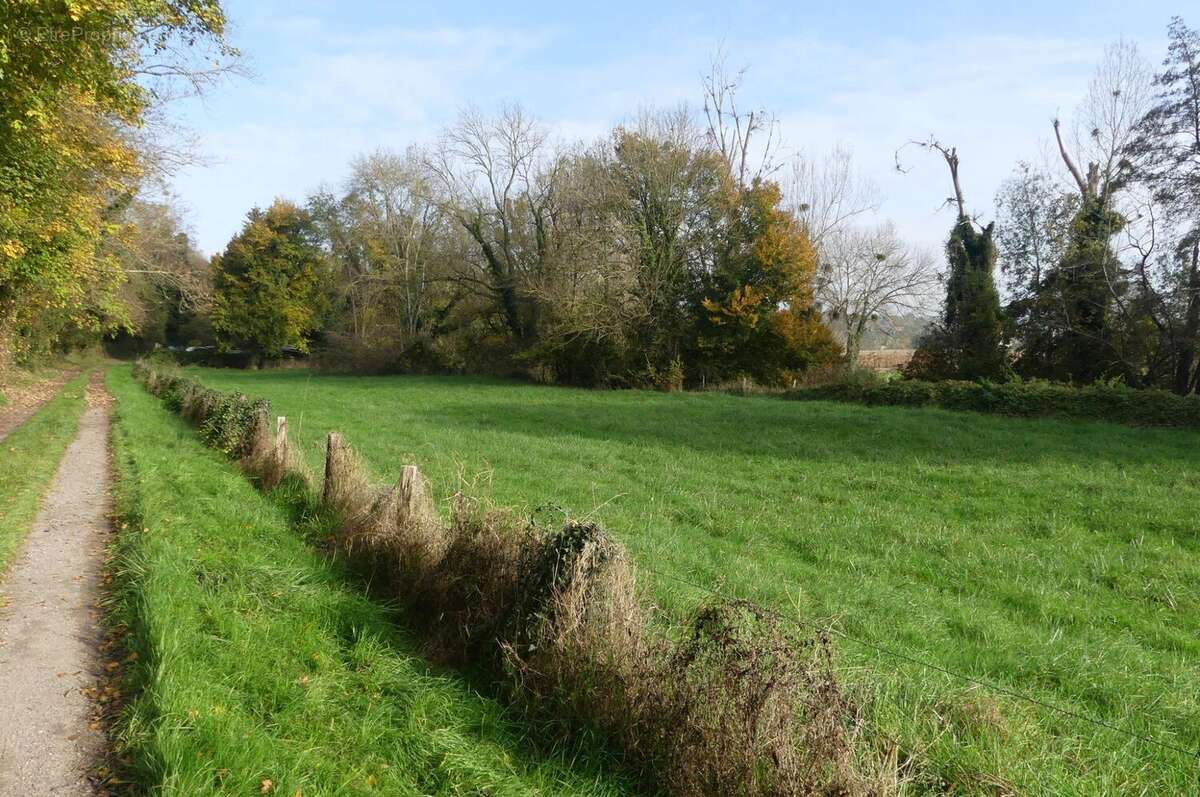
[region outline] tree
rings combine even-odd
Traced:
[[[683,377],[684,360],[695,353],[697,290],[699,275],[712,265],[713,250],[708,244],[714,214],[730,184],[726,164],[717,152],[705,146],[702,134],[685,111],[644,112],[631,126],[620,126],[590,148],[564,154],[556,169],[556,253],[533,285],[540,309],[539,343],[528,355],[561,379],[591,384],[670,385]]]
[[[1086,382],[1112,374],[1131,376],[1131,369],[1119,351],[1116,317],[1127,290],[1125,275],[1110,240],[1123,229],[1127,221],[1117,205],[1117,196],[1130,182],[1130,164],[1126,154],[1145,109],[1148,75],[1135,47],[1122,41],[1108,48],[1077,114],[1074,149],[1086,158],[1086,173],[1076,162],[1064,138],[1060,119],[1052,122],[1060,157],[1079,193],[1078,208],[1070,226],[1067,247],[1060,261],[1046,273],[1039,291],[1039,316],[1047,322],[1039,335],[1026,340],[1022,358],[1024,369],[1037,375]]]
[[[1168,262],[1177,266],[1169,282],[1175,289],[1172,297],[1155,302],[1155,310],[1175,308],[1177,313],[1165,312],[1155,318],[1170,340],[1174,361],[1171,387],[1180,394],[1200,390],[1200,370],[1196,363],[1200,334],[1200,32],[1187,27],[1181,18],[1175,16],[1168,28],[1169,47],[1162,71],[1155,76],[1156,96],[1138,125],[1136,135],[1127,148],[1138,179],[1149,187],[1153,199],[1181,232]],[[1140,274],[1148,292],[1153,290],[1145,276],[1146,257],[1142,257]]]
[[[471,107],[463,111],[455,124],[447,129],[427,162],[441,190],[441,206],[471,238],[477,252],[454,277],[460,285],[493,303],[508,332],[520,347],[530,344],[537,336],[539,308],[532,288],[549,268],[559,241],[556,231],[555,184],[559,161],[551,152],[545,130],[519,106],[505,107],[496,118],[487,118]]]
[[[283,348],[291,346],[307,352],[311,334],[318,329],[328,304],[330,266],[320,243],[319,233],[309,213],[284,200],[276,200],[265,212],[256,208],[249,213],[242,231],[232,239],[223,253],[213,258],[214,299],[213,326],[222,348],[245,347],[254,353],[260,362],[281,356]]]
[[[1068,247],[1070,224],[1078,209],[1078,195],[1064,189],[1050,175],[1021,160],[1012,175],[1002,183],[996,195],[997,227],[995,235],[998,251],[998,262],[1008,300],[1006,313],[1015,329],[1015,336],[1019,341],[1039,334],[1042,324],[1037,299],[1044,278],[1064,257]]]
[[[843,230],[860,216],[878,210],[882,198],[877,185],[854,171],[852,153],[847,147],[838,146],[825,153],[810,157],[801,152],[794,155],[782,185],[787,209],[800,219],[820,256],[826,238]]]
[[[816,283],[816,298],[825,315],[840,332],[847,362],[852,365],[857,363],[864,335],[873,327],[889,328],[898,316],[928,312],[931,299],[940,291],[939,275],[931,257],[926,253],[908,246],[900,239],[894,226],[889,223],[870,228],[838,228],[824,237]]]
[[[101,249],[103,240],[121,207],[135,194],[148,163],[139,150],[138,129],[176,81],[191,80],[196,87],[235,52],[224,41],[225,18],[218,0],[114,0],[102,3],[11,2],[0,7],[0,338],[7,338],[21,357],[31,357],[78,334],[90,336],[130,325],[129,311],[121,300],[120,287],[124,279],[119,263]]]
[[[800,369],[814,362],[835,357],[837,348],[814,307],[813,286],[817,261],[815,249],[799,221],[781,207],[781,191],[775,183],[757,179],[741,190],[729,185],[713,242],[712,267],[700,276],[697,343],[699,348],[696,367],[707,381],[749,376],[766,383],[778,382],[788,371]]]
[[[421,153],[412,148],[403,155],[381,150],[358,158],[351,164],[351,174],[340,197],[321,192],[310,199],[309,208],[340,270],[338,285],[339,312],[346,321],[345,331],[360,344],[389,345],[405,348],[427,337],[449,303],[439,297],[438,281],[444,278],[441,269],[449,220],[433,197],[430,176]]]
[[[120,228],[109,234],[104,241],[104,251],[119,263],[126,280],[122,288],[125,304],[131,308],[129,329],[114,335],[113,346],[147,350],[157,344],[186,345],[211,342],[206,318],[211,305],[211,284],[210,263],[196,249],[170,196],[157,201],[133,198],[117,215]]]
[[[740,110],[737,97],[746,71],[744,67],[733,74],[728,72],[723,52],[717,54],[712,60],[709,72],[702,80],[703,98],[703,110],[707,127],[706,133],[709,147],[718,152],[727,165],[731,177],[737,186],[742,187],[770,177],[779,168],[773,160],[779,145],[777,120],[763,109]]]
[[[940,322],[919,341],[910,369],[914,375],[935,378],[982,379],[1000,379],[1007,376],[1010,369],[1002,338],[1003,323],[994,275],[997,252],[993,238],[995,223],[981,226],[968,216],[959,175],[959,157],[956,149],[931,138],[926,142],[912,142],[940,154],[948,167],[954,194],[951,199],[957,211],[957,217],[946,246],[948,269],[945,304]]]

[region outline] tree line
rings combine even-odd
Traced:
[[[888,315],[922,307],[937,290],[935,263],[904,242],[892,226],[862,227],[856,221],[878,204],[877,191],[856,176],[843,149],[817,158],[781,158],[777,126],[770,114],[738,105],[742,76],[717,59],[702,82],[703,110],[648,110],[589,144],[561,145],[519,105],[489,115],[469,107],[430,145],[373,152],[356,159],[344,186],[315,192],[304,204],[278,200],[266,210],[255,209],[225,252],[213,258],[213,330],[221,343],[269,357],[316,342],[325,361],[364,371],[408,370],[519,371],[542,381],[601,386],[647,386],[669,389],[741,379],[783,384],[813,365],[837,363]]]
[[[167,145],[169,120],[162,112],[171,99],[206,88],[235,66],[237,53],[225,40],[225,15],[217,0],[108,0],[102,3],[37,2],[21,0],[0,7],[0,367],[8,360],[31,361],[52,352],[92,343],[104,335],[138,328],[145,319],[147,296],[164,291],[200,295],[186,286],[203,284],[206,278],[169,207],[144,201],[144,193],[186,157],[187,147]],[[173,228],[166,236],[161,228],[165,221]]]
[[[162,145],[163,110],[172,97],[204,88],[235,67],[237,52],[224,40],[224,16],[216,0],[163,0],[68,12],[51,3],[21,3],[1,11],[0,194],[0,345],[22,360],[103,337],[136,348],[159,344],[210,344],[266,361],[292,350],[315,352],[324,362],[363,371],[428,370],[520,372],[544,381],[591,385],[677,387],[742,379],[785,384],[815,365],[855,364],[863,342],[932,318],[907,373],[919,377],[978,379],[1042,378],[1079,383],[1109,380],[1195,393],[1200,384],[1200,50],[1197,33],[1178,18],[1170,22],[1168,55],[1156,71],[1126,42],[1109,48],[1073,121],[1052,120],[1053,162],[1021,162],[995,198],[996,219],[980,220],[963,195],[958,149],[934,137],[915,143],[948,166],[955,218],[942,259],[904,240],[890,224],[870,224],[880,192],[856,172],[847,151],[785,157],[774,117],[740,105],[742,76],[718,58],[700,84],[701,107],[646,110],[594,141],[564,144],[519,105],[488,114],[468,107],[435,141],[399,152],[382,149],[357,158],[345,183],[249,212],[243,229],[210,261],[197,252],[170,198],[148,199],[185,155]]]
[[[1058,169],[1023,161],[997,193],[998,219],[985,225],[967,213],[958,179],[958,152],[934,139],[921,144],[941,154],[950,168],[958,214],[947,245],[947,294],[942,315],[921,343],[909,373],[929,378],[1004,379],[1018,376],[1084,384],[1115,379],[1136,387],[1163,387],[1184,395],[1200,390],[1198,351],[1200,328],[1200,34],[1176,17],[1168,27],[1168,52],[1157,72],[1151,69],[1130,43],[1119,43],[1108,48],[1071,126],[1056,118],[1050,122]],[[1007,300],[1003,305],[992,275],[996,263]]]

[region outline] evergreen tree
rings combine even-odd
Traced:
[[[1167,305],[1179,308],[1161,320],[1174,359],[1171,387],[1181,395],[1200,390],[1200,364],[1196,361],[1200,346],[1200,31],[1188,27],[1182,18],[1175,16],[1168,28],[1168,53],[1154,81],[1157,90],[1154,102],[1139,124],[1138,135],[1128,149],[1138,178],[1148,185],[1167,216],[1182,233],[1176,245],[1172,284],[1177,286],[1175,300]]]

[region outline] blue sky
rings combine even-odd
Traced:
[[[743,101],[777,113],[786,147],[815,153],[839,143],[851,147],[859,168],[878,183],[886,199],[879,212],[913,240],[935,247],[952,221],[939,206],[948,189],[943,164],[914,152],[905,157],[912,171],[896,173],[893,152],[905,141],[934,133],[960,149],[965,194],[974,212],[988,217],[994,191],[1019,158],[1042,160],[1053,115],[1071,116],[1105,45],[1121,37],[1135,42],[1154,65],[1162,59],[1168,19],[1186,10],[1166,3],[1068,2],[945,3],[643,2],[502,4],[475,2],[406,3],[226,0],[234,43],[244,51],[255,77],[233,80],[202,99],[182,102],[173,111],[196,134],[206,165],[177,173],[173,185],[204,252],[220,251],[251,208],[283,195],[299,201],[321,184],[337,187],[356,153],[431,141],[467,102],[488,110],[518,100],[564,140],[592,139],[649,105],[700,104],[700,77],[717,48],[724,47],[730,66],[747,66]]]

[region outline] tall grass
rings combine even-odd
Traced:
[[[112,570],[115,584],[111,617],[128,628],[134,663],[123,690],[135,696],[118,721],[120,753],[131,762],[133,779],[150,794],[176,795],[277,793],[283,795],[615,795],[631,793],[629,786],[608,773],[603,749],[556,742],[518,722],[496,702],[479,696],[462,679],[430,669],[391,613],[362,594],[339,567],[304,542],[281,505],[260,494],[222,454],[203,447],[192,430],[133,382],[126,368],[112,370],[108,382],[118,400],[114,433],[119,527]]]

